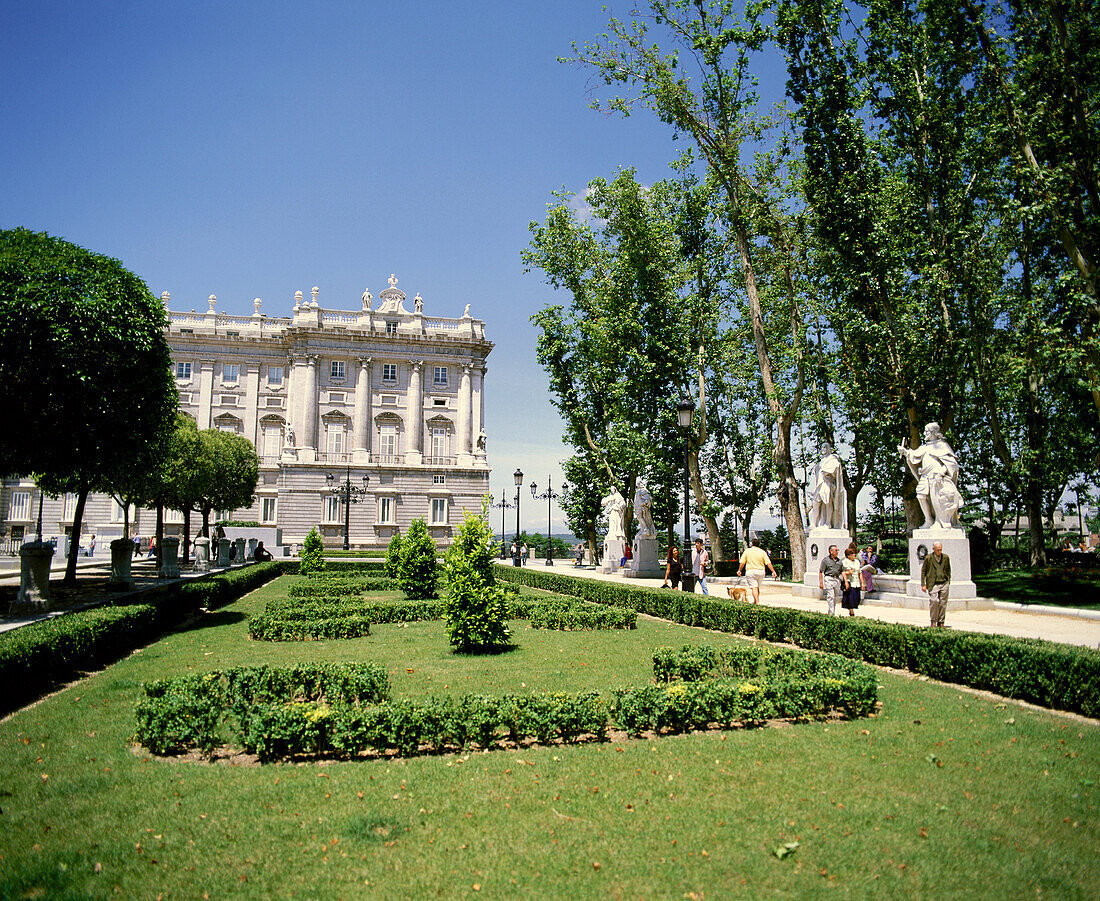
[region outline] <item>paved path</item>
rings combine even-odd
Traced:
[[[1100,649],[1100,612],[1096,611],[1028,606],[997,602],[994,610],[964,610],[947,612],[947,625],[955,629],[1019,637],[1036,638]],[[784,607],[825,613],[825,602],[792,595],[793,584],[769,580],[764,583],[760,603],[767,606]],[[919,609],[863,604],[856,615],[883,621],[925,626],[929,624],[927,608]],[[531,561],[526,569],[553,571],[561,574],[656,587],[660,581],[626,579],[617,574],[603,574],[590,569],[573,567],[568,561],[548,567],[542,562]],[[730,579],[712,577],[707,580],[712,595],[725,596]]]

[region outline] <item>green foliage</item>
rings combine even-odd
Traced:
[[[345,615],[339,615],[328,618],[317,616],[301,618],[283,618],[265,614],[251,617],[249,621],[249,633],[254,640],[274,641],[299,641],[329,639],[350,639],[369,635],[371,619],[361,616],[347,615],[347,611],[340,611]]]
[[[391,538],[387,548],[385,560],[385,574],[394,580],[400,578],[400,569],[403,551],[403,539],[401,535],[395,531]]]
[[[435,543],[429,534],[424,520],[420,518],[412,521],[402,545],[398,570],[398,579],[402,589],[410,600],[423,600],[437,597],[438,565]]]
[[[104,665],[145,644],[166,629],[193,615],[202,608],[212,609],[232,601],[284,572],[283,564],[271,562],[251,565],[242,569],[191,581],[159,586],[141,595],[142,603],[79,610],[0,633],[0,683],[7,687],[0,697],[0,713],[7,713],[39,697],[82,672]]]
[[[580,605],[563,601],[539,603],[530,610],[530,623],[533,628],[567,630],[636,629],[637,615],[635,611],[622,608],[597,606],[588,604]]]
[[[325,569],[324,548],[323,541],[316,526],[314,526],[304,540],[299,556],[299,572],[305,575],[320,573]]]
[[[495,582],[492,560],[493,541],[490,527],[483,517],[467,511],[451,546],[444,557],[447,583],[447,629],[451,644],[460,650],[467,651],[505,645],[511,636],[507,627],[508,607],[504,592]]]
[[[288,590],[290,597],[324,597],[360,595],[368,591],[383,591],[398,590],[399,582],[387,576],[355,576],[344,577],[331,575],[331,570],[321,578],[315,577],[303,582],[293,583]]]
[[[578,597],[594,602],[632,608],[636,611],[680,623],[843,655],[877,665],[904,669],[944,681],[963,684],[1044,706],[1094,717],[1100,715],[1100,651],[1044,641],[950,630],[933,630],[860,618],[839,618],[817,613],[739,603],[719,598],[578,578],[542,571],[504,567],[499,570],[503,579]]]

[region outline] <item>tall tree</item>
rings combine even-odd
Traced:
[[[78,496],[65,581],[75,580],[81,521],[89,491],[113,491],[137,470],[152,466],[149,453],[160,446],[174,419],[178,398],[170,370],[171,358],[165,335],[166,315],[161,303],[136,276],[116,261],[49,235],[20,228],[0,232],[0,417],[5,425],[0,440],[0,471],[19,474],[36,473],[48,492],[72,491]]]
[[[621,85],[637,94],[592,103],[594,107],[628,114],[640,102],[676,131],[690,137],[724,196],[729,230],[741,275],[760,376],[776,428],[775,456],[780,498],[791,539],[795,577],[800,579],[805,566],[805,535],[791,453],[791,428],[797,416],[804,388],[804,335],[797,287],[798,237],[783,199],[773,194],[770,179],[761,182],[744,158],[763,140],[774,121],[759,111],[752,68],[753,56],[765,46],[769,33],[762,4],[748,3],[743,16],[736,14],[732,0],[650,0],[628,23],[612,17],[606,34],[580,48],[574,44],[575,61],[593,68],[607,85]],[[774,291],[761,291],[761,251],[772,254],[775,276]],[[676,48],[669,52],[662,49],[654,32]]]

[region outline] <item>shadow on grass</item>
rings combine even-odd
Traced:
[[[980,595],[998,600],[1025,605],[1046,605],[1100,610],[1100,581],[1093,577],[1068,578],[1052,572],[1021,570],[1008,570],[973,577]]]
[[[465,647],[456,647],[452,649],[454,654],[467,657],[484,656],[494,656],[509,653],[519,649],[519,644],[509,644],[503,645],[476,645]]]
[[[248,619],[244,612],[219,610],[210,612],[197,614],[177,631],[183,632],[236,624]]]

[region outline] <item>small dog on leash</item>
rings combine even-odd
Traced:
[[[732,585],[727,587],[728,594],[731,599],[748,603],[749,589]]]

